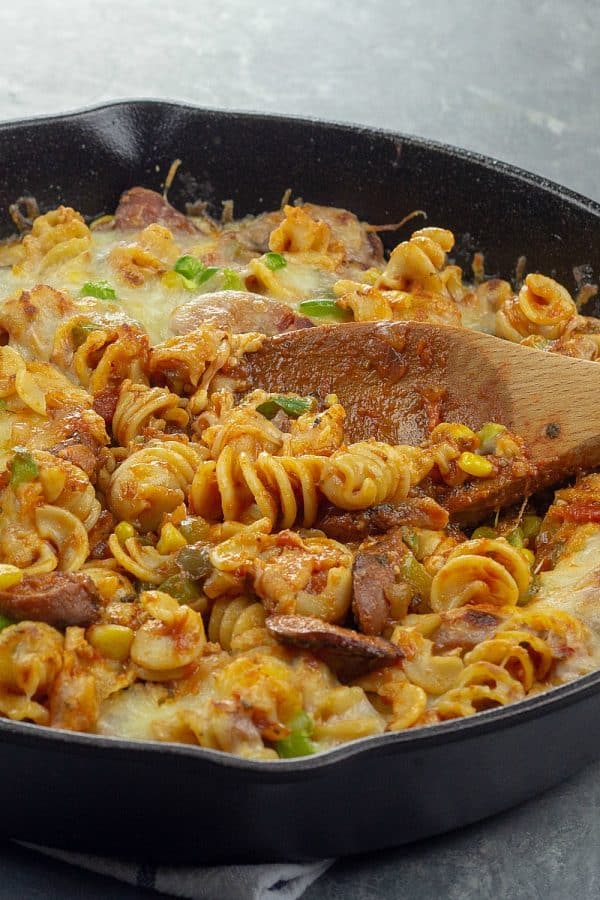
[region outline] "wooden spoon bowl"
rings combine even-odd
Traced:
[[[321,399],[334,392],[347,411],[346,430],[350,442],[372,438],[391,443],[420,444],[439,421],[464,423],[476,431],[486,422],[499,422],[524,439],[536,472],[530,477],[477,491],[457,490],[449,500],[449,509],[455,518],[473,517],[486,510],[503,505],[579,471],[600,465],[600,418],[596,412],[600,388],[600,364],[544,352],[465,329],[410,322],[360,323],[314,327],[266,339],[260,351],[248,358],[250,385],[272,391],[312,394]]]

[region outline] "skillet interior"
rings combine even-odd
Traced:
[[[3,832],[19,838],[65,846],[197,861],[302,859],[371,850],[431,835],[499,811],[561,780],[597,755],[600,721],[597,714],[600,673],[515,706],[430,728],[362,740],[308,761],[252,763],[202,749],[101,739],[2,721],[0,728],[5,773]],[[519,254],[527,252],[527,268],[552,274],[573,291],[582,273],[588,281],[600,274],[599,206],[560,187],[491,160],[429,142],[368,130],[301,120],[198,110],[184,106],[146,101],[119,104],[73,115],[0,126],[0,203],[2,231],[10,233],[7,205],[26,192],[36,196],[43,210],[66,201],[90,216],[114,209],[121,191],[136,184],[159,188],[172,161],[179,156],[184,161],[169,197],[176,206],[202,196],[218,210],[222,199],[234,198],[236,215],[277,207],[286,188],[312,202],[346,206],[373,223],[395,221],[415,208],[426,209],[430,223],[449,227],[458,237],[457,261],[465,267],[474,249],[485,251],[487,272],[511,278]]]

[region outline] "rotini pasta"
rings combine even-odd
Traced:
[[[119,395],[112,421],[113,435],[120,444],[125,447],[138,438],[142,439],[148,434],[165,431],[168,426],[176,431],[184,431],[189,421],[189,416],[182,401],[178,395],[157,387],[151,388],[145,385],[135,384],[130,379],[125,379],[120,388]]]
[[[161,440],[153,439],[139,449],[135,449],[117,468],[110,479],[107,498],[108,506],[118,519],[130,522],[143,531],[148,531],[156,529],[165,513],[171,512],[184,501],[186,492],[194,478],[194,474],[205,454],[200,446],[176,440]]]
[[[214,603],[210,615],[208,625],[208,636],[210,640],[218,644],[226,650],[248,649],[253,646],[259,645],[266,642],[267,633],[264,627],[265,621],[265,611],[262,604],[244,597],[230,599],[222,598]]]
[[[574,302],[566,289],[551,278],[536,274],[530,274],[526,278],[523,286],[516,297],[510,296],[502,305],[496,314],[496,330],[499,335],[509,340],[519,342],[531,335],[536,335],[548,340],[554,340],[562,334],[570,321],[576,318],[577,310]]]
[[[412,486],[425,476],[433,464],[426,452],[410,447],[396,447],[373,441],[358,443],[334,452],[328,458],[309,454],[297,457],[276,456],[262,450],[254,460],[247,452],[236,453],[232,446],[225,446],[216,462],[209,460],[202,464],[194,478],[190,492],[190,502],[195,513],[210,519],[240,520],[267,517],[273,524],[279,520],[281,528],[289,528],[297,521],[307,528],[316,522],[320,498],[324,497],[342,509],[357,510],[381,503],[404,500]]]
[[[24,253],[22,262],[16,263],[14,268],[15,274],[30,273],[41,277],[49,271],[61,265],[74,263],[83,266],[90,261],[91,233],[80,214],[71,208],[62,206],[57,209],[35,218],[32,226],[31,233],[23,238],[22,244]]]

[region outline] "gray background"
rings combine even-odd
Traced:
[[[600,73],[600,3],[582,0],[537,2],[455,0],[451,3],[398,0],[305,0],[301,3],[187,0],[152,4],[137,0],[70,0],[5,2],[0,9],[0,120],[58,112],[119,98],[154,97],[191,101],[199,105],[309,115],[374,125],[462,145],[530,169],[600,201],[600,109],[595,95]],[[600,896],[600,765],[595,765],[542,797],[508,813],[453,834],[394,851],[340,862],[305,893],[306,900],[342,898],[399,898],[403,900],[537,898],[562,900],[573,893],[583,900]],[[36,853],[0,844],[0,897],[89,898],[157,896],[41,858]]]

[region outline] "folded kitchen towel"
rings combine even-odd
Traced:
[[[60,850],[22,842],[22,846],[41,852],[58,860],[147,889],[192,900],[296,900],[335,861],[330,859],[314,862],[297,864],[289,863],[217,866],[154,866],[144,863],[138,864],[125,860]]]

